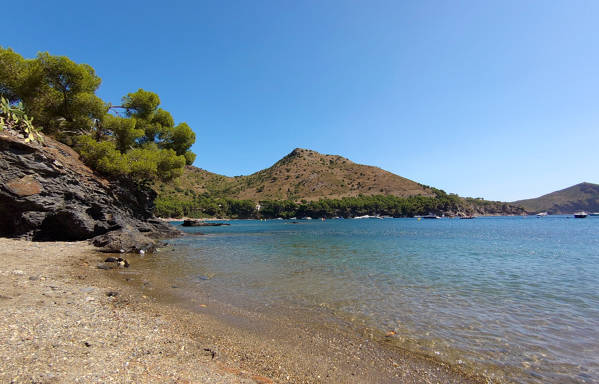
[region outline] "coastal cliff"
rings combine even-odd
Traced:
[[[47,136],[40,142],[27,140],[17,131],[6,129],[0,132],[0,236],[25,238],[35,240],[84,240],[111,233],[111,238],[97,238],[95,243],[110,250],[110,242],[118,241],[120,249],[133,250],[137,248],[135,241],[140,243],[139,247],[151,247],[152,239],[176,235],[176,231],[154,218],[152,213],[155,194],[152,190],[140,187],[129,181],[121,180],[108,180],[99,176],[80,161],[79,156],[73,149]]]

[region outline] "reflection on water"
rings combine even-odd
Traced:
[[[236,305],[257,308],[323,309],[344,320],[362,322],[383,331],[395,330],[394,342],[399,345],[478,372],[496,379],[526,383],[599,383],[599,218],[576,220],[559,217],[541,219],[516,217],[467,220],[450,219],[423,221],[411,219],[306,221],[296,225],[286,221],[234,221],[230,227],[188,228],[189,233],[202,231],[206,235],[190,236],[172,241],[170,246],[146,262],[181,285],[185,297],[191,301],[199,295],[211,295]]]

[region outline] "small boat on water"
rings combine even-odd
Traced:
[[[539,217],[543,217],[548,216],[548,212],[539,212],[541,213],[537,213],[536,216]]]
[[[463,219],[474,219],[475,217],[470,215],[468,216],[461,216],[458,218]]]
[[[599,216],[599,212],[594,212],[592,213],[588,214],[591,216]]]
[[[577,218],[585,218],[589,215],[586,212],[582,211],[574,213],[574,217]]]
[[[441,219],[441,217],[433,214],[427,214],[429,215],[421,216],[415,216],[416,218],[427,219]]]

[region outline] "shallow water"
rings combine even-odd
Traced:
[[[202,232],[204,236],[188,236],[176,240],[153,263],[183,288],[183,296],[191,301],[201,297],[204,302],[211,296],[238,306],[261,310],[277,309],[326,311],[341,320],[375,328],[383,332],[394,330],[393,342],[400,347],[424,353],[451,364],[503,382],[540,383],[599,383],[599,218],[575,219],[555,217],[499,217],[495,218],[423,220],[410,219],[301,221],[297,224],[281,220],[261,221],[233,221],[231,226],[186,228],[189,233]]]

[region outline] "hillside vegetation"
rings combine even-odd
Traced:
[[[297,148],[270,167],[248,176],[227,177],[193,167],[187,167],[181,177],[168,183],[158,183],[154,185],[159,195],[156,203],[158,215],[176,217],[184,216],[195,217],[213,216],[222,217],[300,217],[304,216],[319,217],[374,215],[411,216],[430,213],[452,215],[491,214],[520,214],[524,210],[499,202],[491,202],[480,199],[463,199],[456,195],[423,185],[373,166],[357,164],[346,158],[334,155],[326,155],[310,150]],[[261,206],[260,211],[255,210],[258,202]]]
[[[102,81],[92,66],[75,62],[64,56],[55,56],[45,52],[40,53],[34,58],[28,59],[9,49],[0,46],[0,97],[3,115],[0,119],[0,130],[3,126],[12,127],[8,122],[17,118],[17,122],[25,122],[28,140],[41,138],[34,133],[40,131],[76,149],[87,165],[106,176],[134,181],[144,184],[157,179],[167,180],[180,176],[186,164],[192,164],[196,155],[189,150],[195,140],[195,134],[185,122],[176,124],[171,114],[160,107],[161,101],[157,94],[141,89],[123,96],[119,105],[104,101],[96,93]]]
[[[570,214],[578,211],[599,212],[599,185],[585,182],[557,191],[536,198],[516,201],[511,204],[519,205],[526,209],[527,212],[536,213],[545,211],[551,214]]]
[[[245,177],[237,178],[238,185],[237,194],[238,198],[256,200],[273,199],[306,200],[311,201],[326,197],[332,199],[362,195],[390,195],[400,197],[405,197],[418,195],[425,196],[435,196],[432,190],[415,182],[373,166],[357,164],[346,158],[335,155],[326,155],[310,150],[297,148],[270,167]]]
[[[206,193],[225,197],[257,201],[264,200],[304,200],[311,201],[326,197],[331,199],[362,195],[389,195],[403,197],[418,195],[427,196],[435,196],[432,190],[415,182],[376,167],[358,164],[341,156],[321,154],[311,150],[297,148],[270,167],[247,176],[229,177],[216,174],[194,167],[186,167],[183,176],[171,183],[158,185],[162,192],[183,191],[193,191],[197,194]]]

